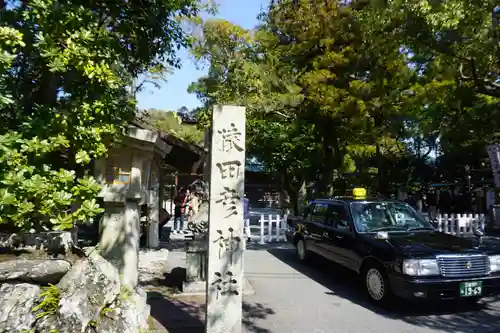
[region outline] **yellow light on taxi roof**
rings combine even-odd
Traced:
[[[357,199],[362,199],[366,198],[366,193],[367,193],[366,189],[362,188],[354,188],[352,192],[353,192],[353,196]]]

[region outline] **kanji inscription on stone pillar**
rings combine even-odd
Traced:
[[[242,329],[242,305],[243,259],[244,245],[242,241],[244,228],[243,213],[245,155],[245,129],[246,119],[244,107],[230,106],[215,106],[213,111],[210,152],[210,195],[207,294],[206,333],[240,333]]]

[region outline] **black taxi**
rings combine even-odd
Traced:
[[[319,199],[311,201],[301,217],[288,219],[288,223],[294,230],[291,239],[295,245],[298,258],[303,262],[313,252],[356,272],[360,275],[367,293],[372,300],[378,303],[385,303],[394,296],[415,300],[436,300],[459,299],[475,302],[481,298],[500,294],[500,245],[496,238],[483,236],[481,230],[477,230],[474,236],[468,238],[460,237],[440,232],[406,203],[394,200],[367,199],[365,189],[354,189],[355,196],[330,199]]]

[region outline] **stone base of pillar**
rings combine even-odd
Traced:
[[[194,240],[186,244],[186,281],[189,282],[206,281],[207,265],[207,255],[208,249],[206,240]]]
[[[205,295],[206,291],[206,279],[208,258],[207,257],[208,249],[207,240],[194,240],[186,244],[185,251],[186,249],[186,277],[182,285],[182,293],[185,295]],[[247,279],[244,279],[243,290],[243,295],[253,295],[254,291]]]

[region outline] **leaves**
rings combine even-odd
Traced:
[[[199,128],[194,124],[185,124],[177,112],[166,111],[151,109],[144,112],[142,116],[145,120],[164,132],[172,134],[187,142],[203,146],[204,140],[204,131]]]
[[[160,0],[145,6],[137,1],[117,2],[34,0],[25,2],[16,2],[1,9],[2,23],[0,30],[0,214],[2,223],[13,230],[65,229],[80,221],[89,219],[102,211],[95,199],[101,188],[92,177],[91,162],[106,156],[107,148],[123,134],[130,120],[135,116],[135,103],[129,88],[136,77],[149,72],[157,80],[167,69],[180,66],[176,53],[177,49],[190,43],[182,25],[184,21],[194,19],[207,4],[203,1],[194,0],[178,1]]]
[[[411,182],[428,183],[439,180],[440,168],[447,166],[449,179],[455,181],[457,164],[464,164],[460,157],[479,167],[485,156],[485,144],[498,140],[498,107],[499,39],[494,38],[491,17],[494,1],[375,1],[346,1],[276,0],[261,16],[259,26],[249,31],[223,20],[209,20],[201,24],[201,31],[190,50],[202,65],[208,65],[208,74],[190,85],[189,91],[197,95],[203,106],[198,114],[198,121],[205,126],[209,126],[210,112],[215,104],[240,104],[247,108],[247,151],[265,166],[267,171],[278,177],[290,194],[296,193],[307,183],[326,196],[335,193],[344,195],[351,186],[363,186],[384,193],[409,187]]]

